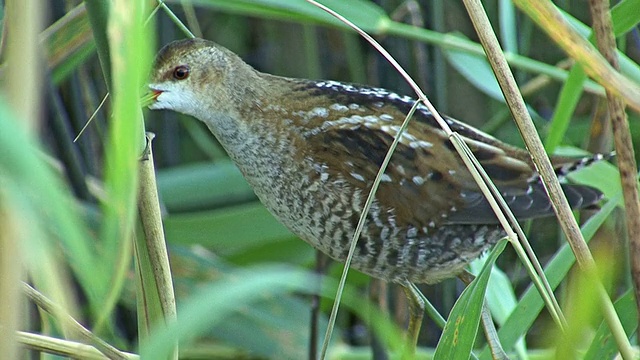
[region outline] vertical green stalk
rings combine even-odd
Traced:
[[[132,210],[136,207],[129,201],[136,200],[135,190],[138,189],[137,201],[144,238],[135,238],[135,249],[138,280],[137,286],[140,333],[140,342],[146,341],[146,335],[176,321],[176,309],[174,292],[160,210],[151,149],[151,137],[143,138],[144,125],[140,107],[142,80],[146,78],[151,60],[147,38],[143,32],[144,14],[144,1],[114,0],[112,16],[108,29],[111,49],[114,102],[114,132],[128,136],[129,147],[126,153],[116,151],[115,156],[119,158],[124,166],[137,176],[129,178],[120,178],[118,184],[127,192],[127,196],[122,198],[127,204],[127,210]],[[126,215],[127,226],[120,228],[123,233],[130,235],[133,229],[134,214],[128,211]],[[178,359],[177,344],[174,344],[170,358]],[[142,162],[137,160],[142,153]]]
[[[107,23],[110,16],[111,1],[103,0],[84,0],[90,22],[102,71],[108,91],[111,91],[112,84],[111,77],[111,59],[107,34]],[[109,250],[112,246],[100,247],[100,257],[105,260],[95,264],[97,270],[95,273],[101,277],[87,292],[88,297],[94,319],[97,318],[94,330],[99,333],[101,325],[108,317],[111,311],[113,305],[106,305],[109,292],[115,290],[115,287],[109,285],[114,281],[109,277],[114,273],[112,264],[114,260],[110,258],[114,256]],[[101,243],[107,243],[108,241],[104,236],[104,230],[102,230],[99,239]],[[105,201],[109,201],[109,197],[105,197]],[[103,224],[108,220],[105,218]]]
[[[38,35],[41,26],[42,6],[37,0],[16,0],[8,2],[6,19],[10,19],[7,43],[7,61],[8,65],[6,86],[4,90],[9,103],[24,125],[29,132],[35,133],[39,122],[40,98],[38,90],[40,80],[38,64]],[[0,298],[4,302],[0,309],[0,322],[4,336],[0,337],[0,354],[8,359],[18,358],[18,349],[16,339],[16,331],[23,327],[21,321],[25,318],[23,312],[25,308],[22,304],[19,283],[20,279],[24,277],[24,270],[23,257],[20,250],[20,239],[24,232],[15,227],[17,219],[11,216],[6,200],[0,191]]]
[[[135,239],[135,246],[140,334],[143,342],[153,327],[175,321],[176,315],[173,287],[164,238],[155,183],[155,173],[152,161],[145,157],[140,165],[138,159],[146,149],[145,156],[152,156],[145,146],[144,126],[140,105],[140,91],[151,61],[148,37],[144,32],[145,7],[143,1],[114,0],[110,9],[104,1],[96,0],[86,1],[94,3],[87,11],[107,12],[110,20],[104,23],[105,14],[91,16],[94,31],[106,33],[95,38],[106,79],[111,78],[110,90],[113,101],[113,115],[110,125],[109,141],[106,152],[105,179],[105,189],[109,195],[103,206],[103,223],[100,236],[112,258],[108,268],[113,273],[112,286],[106,297],[105,310],[100,315],[98,326],[107,319],[119,295],[129,263],[136,205],[138,203],[145,237]],[[172,357],[177,358],[177,346]]]
[[[39,41],[38,37],[42,21],[42,4],[35,0],[16,0],[8,2],[6,19],[11,19],[7,23],[10,27],[7,40],[8,68],[6,72],[7,87],[5,93],[11,106],[15,112],[22,120],[29,131],[35,132],[38,126],[41,101],[39,90],[41,78],[41,71],[38,60],[40,56],[38,45]]]
[[[306,72],[310,78],[315,79],[321,78],[322,74],[320,60],[318,39],[316,26],[310,25],[302,25],[302,34],[304,41],[304,53],[306,61]]]
[[[96,329],[106,324],[121,291],[125,275],[131,260],[131,239],[135,217],[138,174],[137,169],[137,160],[144,148],[144,129],[138,100],[141,81],[144,71],[145,59],[149,58],[142,35],[143,5],[141,1],[123,3],[87,0],[87,11],[89,12],[99,57],[112,96],[113,114],[110,122],[109,136],[105,153],[105,182],[106,199],[103,205],[103,219],[100,234],[104,261],[98,271],[107,274],[106,287],[98,288],[96,297],[100,299],[99,308],[93,310],[99,311]]]
[[[140,95],[141,81],[146,73],[145,66],[149,62],[147,43],[143,37],[144,5],[143,1],[113,1],[108,15],[107,32],[108,44],[98,42],[103,36],[96,37],[96,44],[103,55],[105,48],[109,49],[111,68],[102,68],[106,78],[111,75],[111,85],[110,89],[113,109],[105,155],[105,185],[106,199],[102,206],[103,212],[102,225],[100,233],[105,259],[102,270],[111,275],[110,286],[104,289],[103,300],[96,327],[106,324],[121,291],[131,258],[133,226],[135,220],[138,174],[138,159],[145,145],[143,121],[140,106]],[[102,65],[107,62],[103,58]]]
[[[87,13],[92,29],[93,36],[95,40],[99,59],[107,87],[107,89],[111,89],[111,62],[108,43],[107,32],[107,22],[109,18],[109,14],[111,1],[107,0],[86,0],[84,1],[87,11]]]

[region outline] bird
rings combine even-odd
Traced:
[[[329,80],[311,80],[282,77],[257,71],[233,52],[208,40],[194,38],[172,42],[162,48],[155,59],[148,85],[153,101],[148,107],[153,110],[166,109],[189,115],[203,122],[223,147],[266,208],[295,235],[335,260],[344,261],[349,251],[350,241],[376,174],[407,113],[416,102],[414,98],[381,88]],[[401,285],[409,296],[412,316],[420,317],[421,305],[411,294],[411,283],[433,284],[458,275],[467,264],[487,250],[505,234],[484,196],[447,136],[426,106],[419,105],[412,120],[400,137],[397,147],[384,173],[357,243],[351,267],[370,276]],[[445,116],[445,120],[452,130],[460,134],[505,199],[517,219],[523,220],[553,215],[553,209],[528,153],[453,118]],[[585,185],[563,184],[563,189],[573,209],[593,207],[603,196],[599,190]],[[552,156],[551,160],[559,177],[602,159],[602,154],[579,158]],[[410,321],[410,338],[416,342],[420,319]]]

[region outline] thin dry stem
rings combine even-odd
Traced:
[[[177,319],[175,298],[172,278],[160,209],[151,144],[154,135],[147,132],[147,146],[139,167],[140,175],[139,184],[138,205],[140,217],[144,233],[148,255],[156,285],[165,324],[173,323]],[[173,356],[177,360],[178,352],[176,343]]]
[[[597,49],[574,29],[551,1],[514,0],[514,3],[542,28],[564,51],[582,65],[587,74],[617,96],[623,98],[628,105],[640,112],[640,86],[622,76],[598,53]]]
[[[479,0],[465,0],[464,2],[475,26],[488,58],[495,73],[517,125],[531,154],[534,163],[543,180],[543,184],[551,200],[552,205],[558,217],[560,225],[564,232],[575,255],[580,268],[593,278],[597,287],[604,315],[609,326],[612,330],[621,353],[629,354],[630,346],[626,338],[614,335],[622,328],[619,319],[616,315],[611,302],[604,292],[604,288],[598,277],[594,261],[572,213],[567,200],[563,193],[555,173],[529,115],[524,102],[517,89],[517,85],[505,59],[495,35],[492,31],[480,31],[480,29],[490,29],[491,27],[483,7]]]
[[[624,199],[627,231],[629,242],[632,275],[636,296],[636,305],[640,310],[640,202],[637,185],[637,166],[635,160],[628,120],[623,99],[607,89],[607,98],[609,114],[611,120]],[[593,27],[596,37],[599,50],[615,70],[619,70],[619,63],[609,8],[609,0],[589,0],[590,9],[593,20]]]
[[[23,283],[23,291],[27,297],[33,301],[38,307],[50,314],[64,325],[67,326],[91,344],[96,349],[102,353],[109,359],[116,359],[125,360],[129,357],[124,353],[104,341],[83,326],[52,301],[32,287],[29,284]]]
[[[76,359],[93,360],[110,359],[92,346],[73,341],[55,338],[33,333],[18,331],[17,336],[18,342],[25,348],[47,353],[63,356]],[[123,352],[127,360],[134,360],[139,359],[139,355]]]
[[[147,134],[147,147],[144,158],[142,159],[140,167],[140,183],[138,203],[141,221],[142,223],[151,262],[155,271],[154,274],[160,296],[162,309],[167,322],[171,322],[176,320],[176,307],[169,261],[163,227],[156,182],[154,166],[151,147],[152,134]]]
[[[184,34],[190,38],[195,38],[195,36],[180,20],[168,7],[164,2],[163,0],[157,0],[158,6],[158,8],[162,8],[165,12],[170,18],[180,29]]]

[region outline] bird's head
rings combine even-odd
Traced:
[[[238,88],[247,82],[238,78],[253,70],[232,52],[214,43],[201,39],[188,39],[173,42],[162,48],[157,56],[152,70],[149,84],[150,94],[150,109],[167,109],[193,116],[205,122],[216,114],[232,111],[238,103],[242,101],[241,94],[246,92]]]

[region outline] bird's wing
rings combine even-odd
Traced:
[[[402,136],[377,192],[376,200],[383,210],[394,212],[397,221],[417,226],[445,224],[484,224],[497,222],[496,217],[450,141],[426,107],[419,106],[414,118]],[[308,124],[314,124],[303,136],[305,155],[311,162],[322,165],[330,177],[338,177],[367,193],[388,150],[403,120],[415,101],[408,97],[402,97],[383,89],[331,82],[321,83],[300,83],[298,91],[310,91],[318,104],[304,103],[305,108],[334,103],[334,108],[321,108],[329,112],[306,113]],[[523,220],[552,213],[549,201],[525,151],[506,144],[463,123],[450,118],[444,118],[452,130],[460,134],[502,194],[516,217]],[[575,207],[590,205],[599,199],[599,193],[592,188],[564,185],[570,204]],[[318,114],[333,115],[330,111],[340,111],[340,115],[323,117]]]
[[[422,126],[412,126],[399,143],[377,191],[376,199],[383,210],[393,211],[399,221],[416,226],[430,226],[454,223],[494,223],[496,219],[476,184],[457,153],[450,148],[449,141],[441,131],[432,129],[417,136],[412,135]],[[323,164],[329,176],[342,178],[353,186],[368,192],[382,162],[395,136],[389,128],[361,124],[344,126],[329,127],[307,138],[307,157],[313,162]],[[529,217],[529,212],[536,209],[540,197],[538,192],[530,191],[528,180],[533,174],[527,163],[509,156],[499,148],[470,139],[465,139],[494,182],[505,195],[516,216],[522,218]],[[545,200],[541,211],[548,212],[548,201]]]

